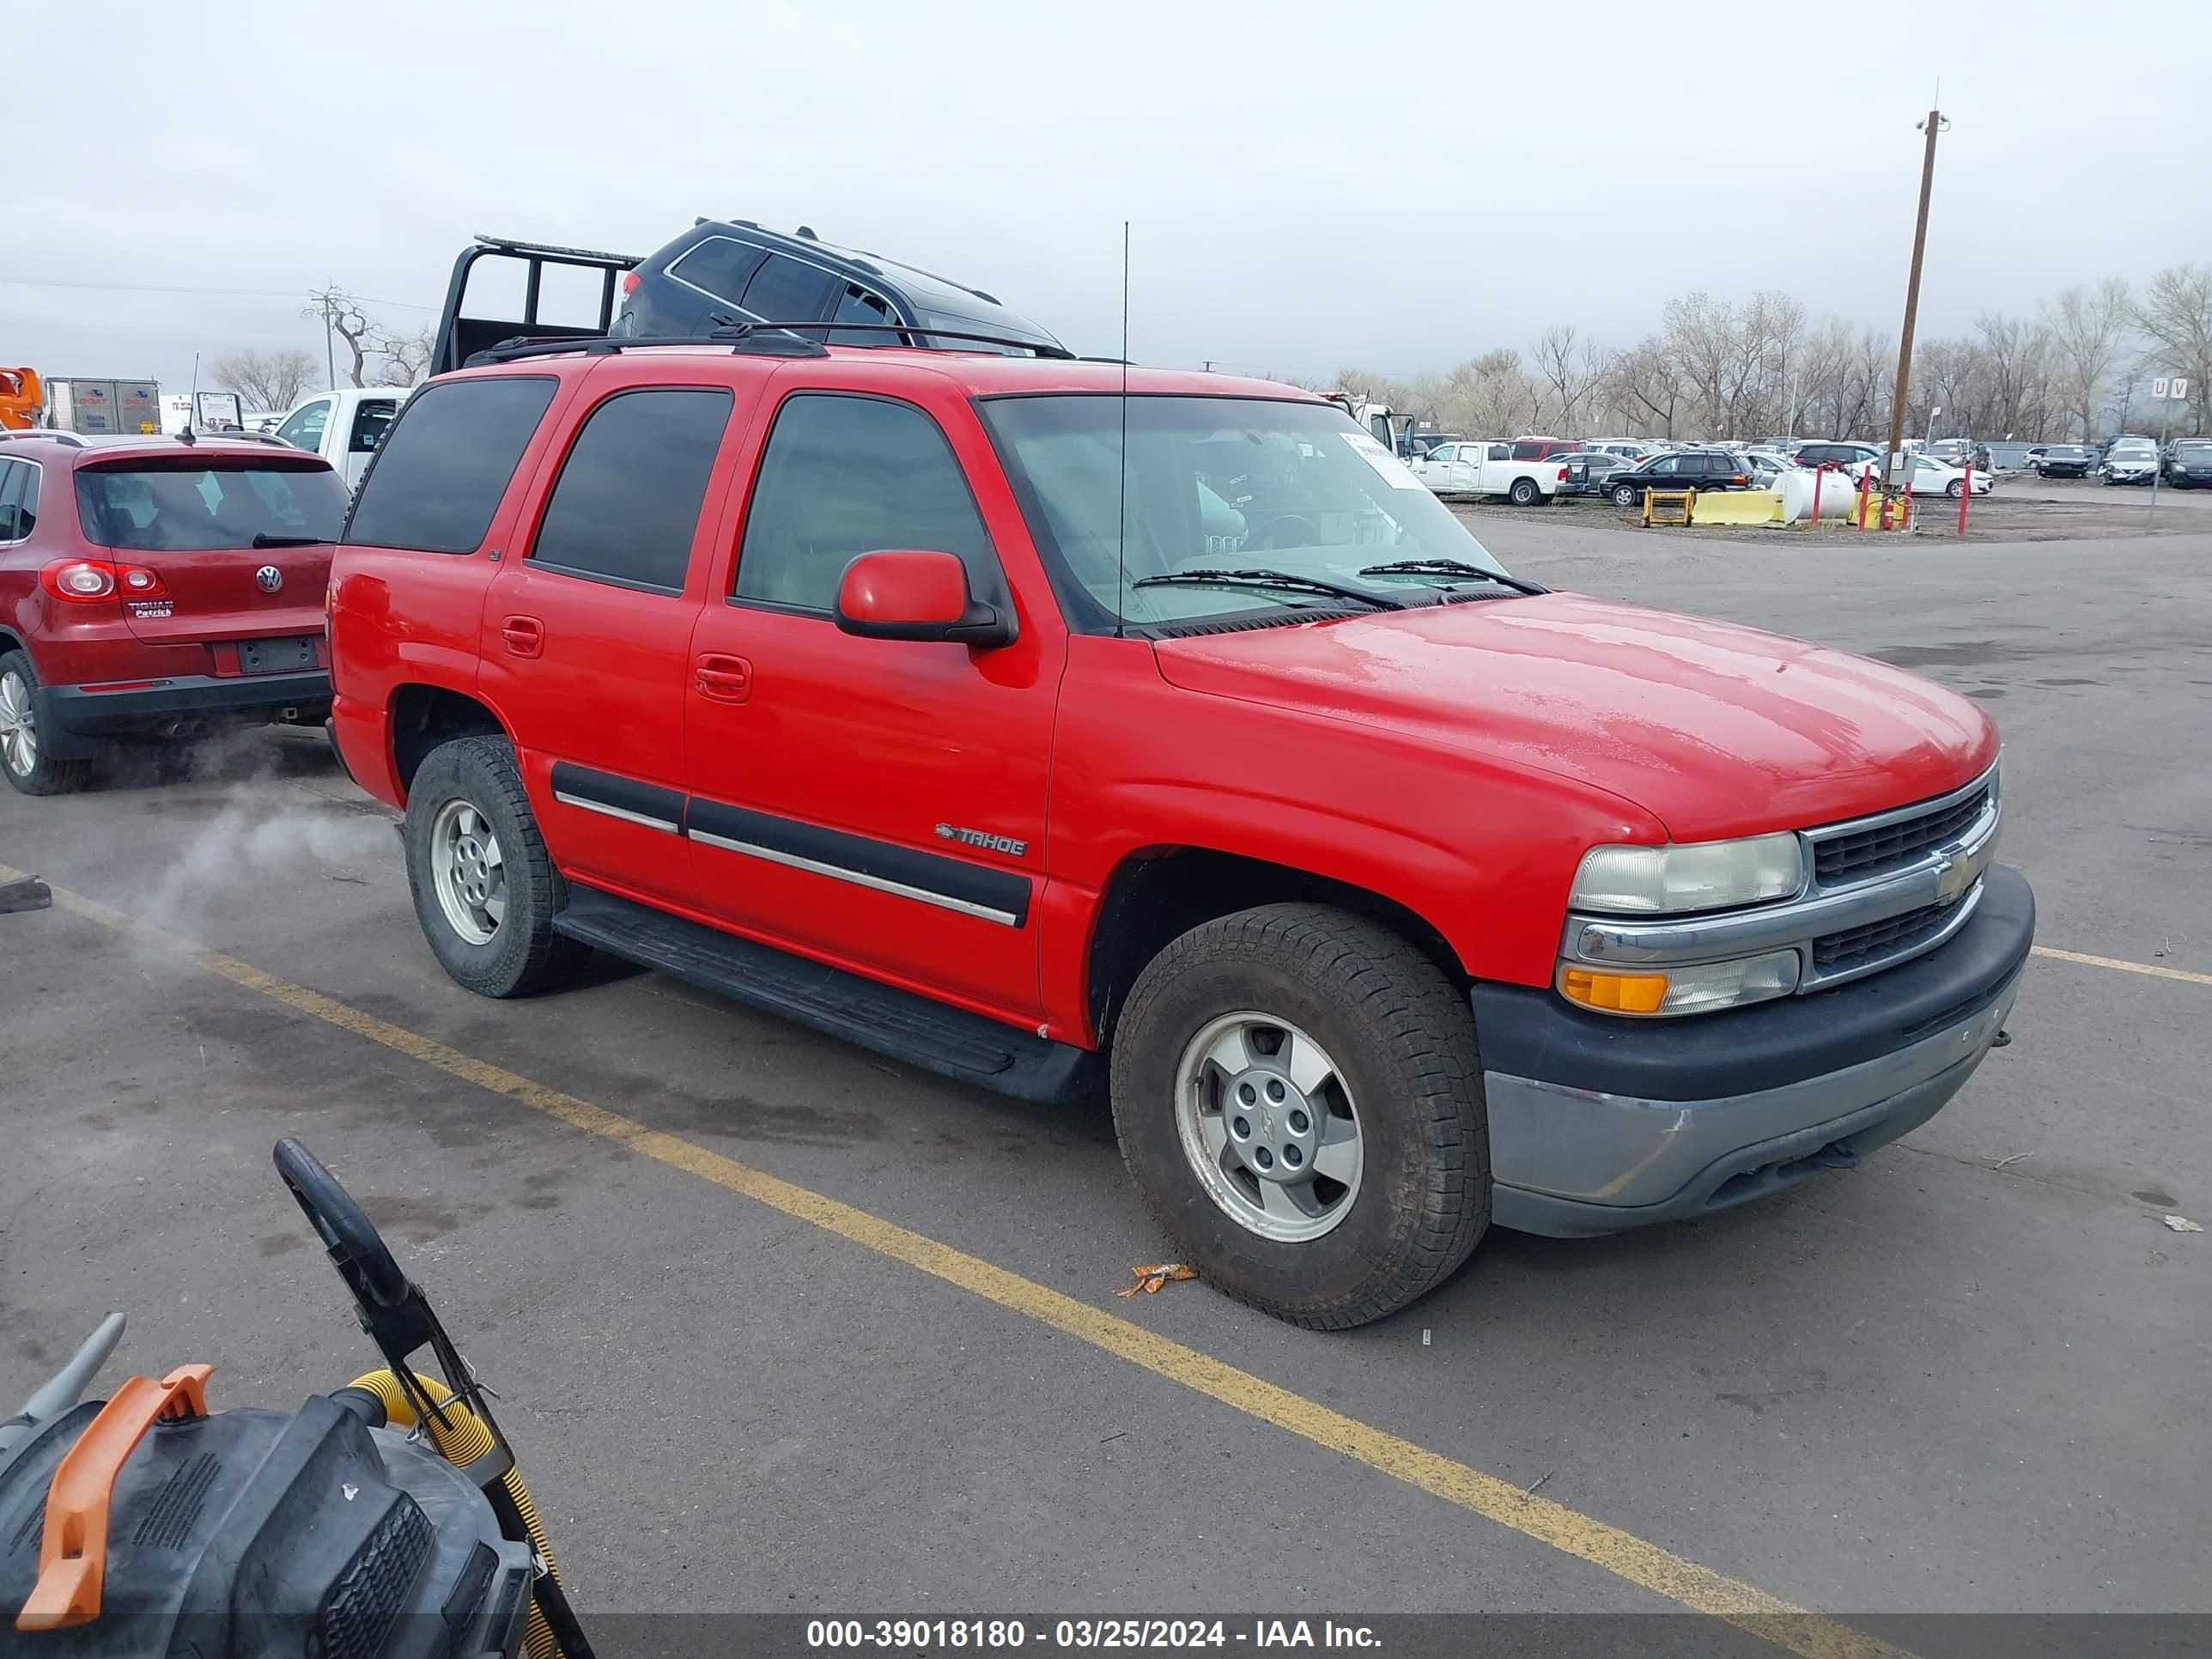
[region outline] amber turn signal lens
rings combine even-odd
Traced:
[[[1601,1011],[1636,1013],[1653,1013],[1659,1010],[1669,985],[1665,974],[1623,974],[1568,966],[1560,975],[1559,989],[1570,1000]]]

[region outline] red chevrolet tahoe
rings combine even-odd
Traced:
[[[405,812],[406,860],[420,925],[456,981],[495,998],[553,986],[592,948],[651,965],[939,1073],[1036,1101],[1107,1088],[1130,1172],[1187,1261],[1231,1294],[1307,1326],[1347,1327],[1389,1313],[1451,1274],[1491,1224],[1570,1236],[1704,1214],[1858,1160],[1936,1113],[2000,1039],[2034,926],[2027,884],[1992,860],[1999,819],[1998,734],[1978,705],[1906,672],[1814,645],[1539,586],[1510,575],[1397,460],[1332,404],[1281,385],[1076,362],[813,343],[744,330],[713,345],[518,345],[431,383],[410,402],[374,462],[335,556],[331,604],[336,747],[356,781]]]

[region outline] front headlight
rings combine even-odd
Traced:
[[[1560,994],[1569,1000],[1601,1012],[1646,1016],[1670,1017],[1722,1010],[1790,994],[1799,982],[1800,962],[1796,951],[1784,950],[1742,959],[1671,968],[1664,971],[1623,971],[1571,963],[1561,963],[1557,982]]]
[[[1629,915],[1669,914],[1731,908],[1793,896],[1802,888],[1804,877],[1802,846],[1795,834],[1778,834],[1729,841],[1656,846],[1600,846],[1584,855],[1570,895],[1570,908],[1579,911]]]

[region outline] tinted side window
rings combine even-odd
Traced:
[[[776,416],[747,517],[735,588],[737,597],[827,612],[847,564],[861,552],[893,549],[945,550],[962,557],[978,597],[994,599],[1003,592],[996,560],[961,468],[936,422],[910,405],[878,399],[828,394],[799,394],[788,398]]]
[[[670,274],[733,305],[738,305],[748,283],[766,256],[764,251],[725,236],[709,237],[677,259],[670,267]]]
[[[848,284],[831,317],[835,322],[874,325],[896,325],[901,319],[894,314],[888,301],[855,284]],[[830,344],[884,345],[901,343],[902,337],[877,327],[856,331],[831,330],[826,339]]]
[[[0,460],[0,543],[19,540],[27,535],[30,526],[23,522],[21,495],[26,477],[32,469],[21,463]]]
[[[546,376],[503,376],[435,384],[410,399],[385,440],[365,481],[344,537],[347,542],[439,552],[471,553],[482,543],[518,461],[553,398],[559,382]]]
[[[1540,442],[1518,442],[1511,447],[1511,459],[1526,460],[1540,459],[1545,447]]]
[[[1510,459],[1511,453],[1510,446],[1503,444],[1492,444],[1488,450],[1488,459],[1492,460],[1503,460]]]
[[[617,394],[592,410],[569,452],[550,500],[530,556],[535,564],[675,592],[683,586],[708,482],[733,403],[728,390],[652,389]]]
[[[837,279],[823,269],[779,255],[771,255],[748,284],[742,304],[753,316],[770,322],[802,322],[819,319],[826,307]]]
[[[376,449],[397,416],[398,406],[397,400],[378,400],[363,401],[358,405],[349,441],[349,452],[352,453],[371,453]]]

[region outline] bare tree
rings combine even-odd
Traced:
[[[1598,387],[1606,357],[1593,343],[1581,337],[1573,324],[1559,324],[1546,331],[1534,345],[1536,368],[1543,381],[1547,407],[1539,416],[1539,423],[1554,426],[1561,434],[1574,430],[1579,413]]]
[[[407,386],[421,384],[430,371],[435,341],[434,330],[427,324],[405,332],[381,331],[377,334],[375,349],[384,361],[375,372],[379,384]]]
[[[211,367],[212,378],[218,386],[237,392],[246,409],[268,411],[288,411],[313,382],[315,367],[310,356],[302,349],[287,348],[265,352],[249,349],[234,350],[217,356]]]
[[[311,293],[302,315],[322,321],[331,335],[344,343],[350,358],[349,385],[362,387],[370,355],[376,349],[377,325],[363,307],[360,301],[341,288],[334,286]]]
[[[2146,366],[2167,375],[2180,374],[2190,377],[2189,415],[2192,432],[2212,432],[2212,265],[2184,264],[2158,271],[2131,309],[2132,320],[2148,339],[2151,356]]]
[[[2083,439],[2094,437],[2104,392],[2120,359],[2130,319],[2129,286],[2124,278],[2107,277],[2094,286],[2077,284],[2063,289],[2044,313],[2059,364],[2057,384],[2065,410],[2078,420]]]
[[[1691,392],[1677,360],[1660,337],[1652,337],[1616,358],[1608,377],[1624,409],[1638,409],[1643,417],[1633,423],[1669,439]]]

